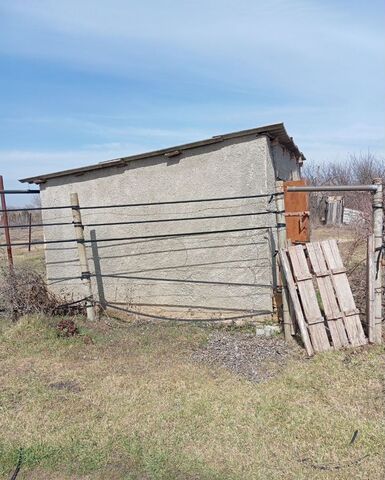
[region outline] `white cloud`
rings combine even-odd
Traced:
[[[221,0],[189,1],[175,0],[132,2],[121,0],[98,1],[90,0],[2,0],[0,7],[0,54],[33,59],[44,59],[47,64],[91,71],[106,78],[106,85],[99,90],[105,100],[111,94],[109,80],[115,77],[140,86],[136,89],[142,95],[131,109],[124,103],[115,102],[115,108],[106,109],[95,96],[92,114],[82,115],[60,111],[60,98],[57,116],[38,112],[34,115],[23,115],[0,119],[2,123],[15,132],[34,128],[41,133],[40,144],[0,150],[0,162],[6,164],[12,178],[59,170],[207,137],[228,131],[283,121],[308,158],[322,159],[345,155],[349,151],[369,148],[383,153],[384,131],[383,105],[377,100],[383,97],[384,58],[383,25],[367,4],[356,2],[301,0]],[[47,150],[44,146],[43,133],[56,139],[63,130],[68,140]],[[215,100],[198,94],[206,88],[223,92]],[[181,97],[174,96],[173,88],[184,85]],[[156,91],[146,99],[147,84]],[[153,97],[160,102],[156,105],[150,104]]]
[[[267,81],[287,91],[311,94],[318,91],[344,98],[344,91],[334,87],[350,83],[355,87],[365,80],[367,88],[378,88],[374,76],[383,70],[382,62],[373,62],[384,54],[383,31],[375,25],[363,22],[361,18],[351,15],[344,4],[306,0],[288,1],[254,1],[216,0],[188,2],[174,0],[164,1],[129,2],[122,0],[103,2],[68,0],[61,2],[50,0],[12,0],[1,6],[10,21],[10,27],[3,26],[2,42],[3,50],[33,57],[42,57],[75,65],[79,68],[106,69],[124,75],[150,74],[181,76],[186,81],[218,81],[232,89],[256,90]]]

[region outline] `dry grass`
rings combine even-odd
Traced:
[[[94,340],[85,344],[83,336],[68,338],[57,337],[53,324],[56,319],[30,318],[13,325],[4,325],[0,340],[0,371],[2,388],[0,394],[0,473],[7,479],[16,463],[19,447],[24,448],[24,460],[19,479],[133,479],[203,479],[255,480],[298,479],[383,479],[383,449],[385,442],[383,407],[383,378],[384,356],[383,347],[322,354],[310,360],[295,355],[276,377],[261,384],[254,384],[222,368],[193,363],[190,353],[206,342],[209,331],[187,325],[145,325],[102,322],[93,328],[80,320],[81,331]],[[360,432],[353,445],[348,445],[355,430]]]
[[[15,267],[30,268],[43,275],[45,272],[44,249],[42,245],[32,245],[30,253],[27,246],[19,247],[13,247],[13,256]],[[11,229],[11,238],[12,242],[24,242],[28,241],[28,231],[25,229]],[[7,255],[6,248],[0,246],[0,266],[7,266]],[[32,241],[36,241],[43,240],[43,232],[41,228],[36,228],[33,230]],[[5,238],[2,230],[0,228],[0,243],[5,243]]]
[[[57,295],[50,291],[46,284],[45,278],[30,267],[15,267],[10,270],[8,266],[4,267],[0,267],[0,310],[3,314],[11,317],[13,321],[17,321],[21,317],[27,315],[45,314],[46,315],[85,314],[85,309],[81,302],[73,302],[71,298],[66,299]]]

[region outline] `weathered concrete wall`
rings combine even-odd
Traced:
[[[274,280],[274,262],[272,256],[275,246],[273,235],[269,230],[217,234],[191,237],[101,242],[101,239],[123,237],[275,225],[275,214],[257,216],[150,224],[85,227],[85,238],[98,240],[88,248],[94,291],[100,302],[130,311],[162,317],[187,318],[247,318],[263,316],[272,311],[272,292]],[[258,138],[251,136],[193,149],[173,158],[158,157],[130,162],[122,167],[113,166],[98,171],[52,179],[41,185],[43,206],[68,205],[70,192],[78,192],[81,206],[117,204],[249,195],[274,191],[274,171],[269,140],[265,137]],[[83,210],[83,224],[108,222],[252,212],[275,210],[274,201],[269,204],[268,198],[158,206]],[[76,242],[47,245],[46,256],[48,282],[55,291],[79,298],[85,296],[80,281]],[[74,238],[73,226],[45,227],[45,239]],[[44,222],[72,220],[70,210],[44,211]]]
[[[274,164],[275,170],[275,175],[276,179],[281,180],[300,180],[300,168],[295,158],[291,155],[289,151],[279,144],[273,144],[271,147],[272,156]]]

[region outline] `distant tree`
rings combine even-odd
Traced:
[[[340,185],[371,184],[374,178],[382,178],[385,183],[385,161],[368,152],[367,154],[351,155],[344,161],[340,161],[326,162],[321,164],[313,162],[305,162],[303,172],[303,177],[307,179],[311,185]],[[366,192],[335,192],[332,194],[344,196],[345,207],[361,211],[369,222],[371,211],[371,203],[370,194]],[[311,194],[311,209],[313,220],[322,218],[324,216],[325,202],[326,197],[331,194],[327,193]]]

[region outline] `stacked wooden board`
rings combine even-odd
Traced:
[[[320,242],[313,242],[302,245],[291,246],[280,251],[280,260],[291,302],[291,312],[296,321],[305,347],[309,355],[319,352],[346,347],[365,345],[367,341],[360,319],[337,244],[336,240],[328,240]]]

